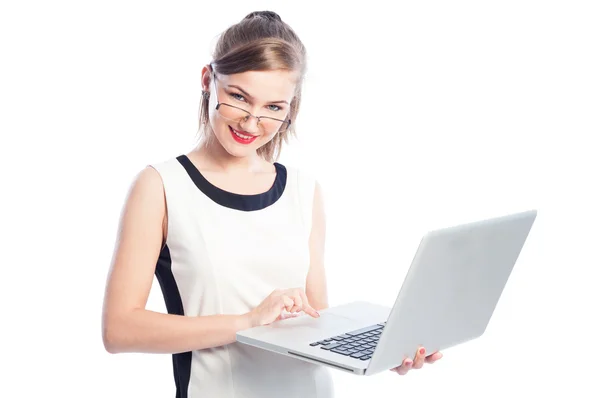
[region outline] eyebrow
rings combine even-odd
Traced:
[[[243,89],[240,87],[236,85],[228,85],[228,87],[235,88],[242,92],[243,94],[252,99],[254,99],[254,97],[248,93]],[[288,101],[284,100],[280,100],[278,101],[269,101],[269,103],[277,104],[278,103],[282,103],[289,104]]]

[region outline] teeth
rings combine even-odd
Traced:
[[[236,130],[232,129],[232,130],[234,133],[234,134],[243,139],[249,140],[250,139],[254,137],[250,136],[249,136],[238,133]]]

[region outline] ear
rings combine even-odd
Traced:
[[[202,90],[207,91],[209,91],[209,89],[211,81],[212,73],[212,69],[210,65],[205,65],[202,70],[202,76],[201,80],[202,86]]]

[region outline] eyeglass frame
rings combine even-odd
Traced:
[[[216,82],[217,78],[216,77],[216,73],[213,68],[213,78],[215,89],[215,95],[217,104],[216,105],[215,110],[219,111],[219,108],[223,105],[240,110],[244,112],[248,115],[244,118],[240,119],[246,121],[251,117],[253,117],[257,120],[257,124],[260,128],[260,123],[261,119],[268,119],[276,121],[283,123],[281,124],[287,123],[286,129],[282,130],[280,129],[275,133],[280,132],[278,133],[287,131],[290,127],[292,123],[292,119],[283,120],[267,116],[257,116],[242,108],[226,103],[219,101],[218,96],[218,88]],[[272,134],[269,131],[268,134]]]

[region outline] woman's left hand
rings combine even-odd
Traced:
[[[406,375],[410,369],[418,369],[422,368],[425,363],[432,364],[442,358],[442,353],[438,351],[426,356],[425,355],[426,351],[424,347],[420,347],[415,355],[414,359],[405,358],[403,362],[400,366],[389,370],[396,372],[400,375]]]

